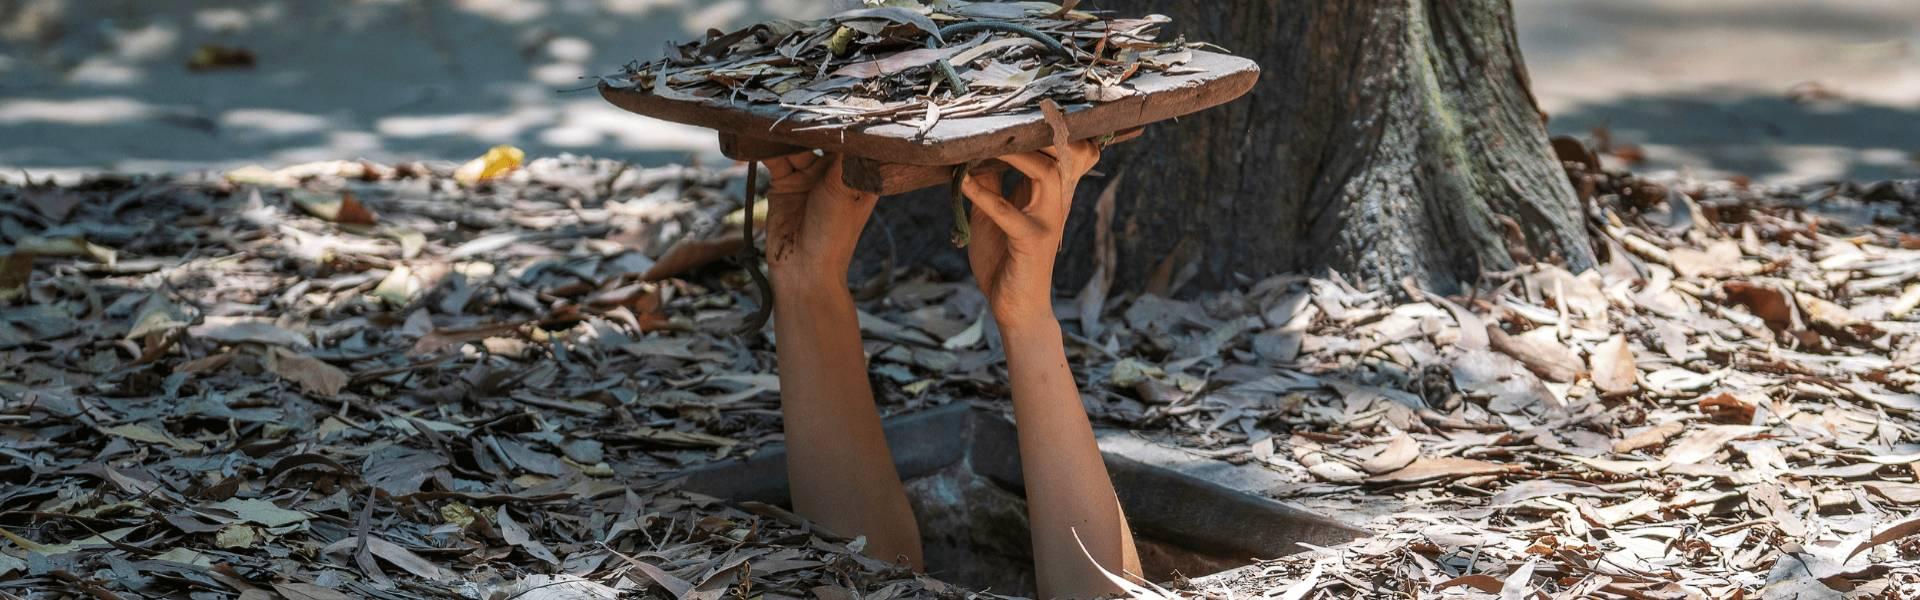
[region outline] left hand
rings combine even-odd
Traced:
[[[1009,199],[998,182],[966,177],[961,190],[976,206],[971,221],[973,239],[968,251],[973,273],[1001,325],[1018,325],[1041,319],[1052,320],[1052,272],[1077,183],[1100,160],[1101,146],[1090,140],[1029,152],[1004,156],[999,159],[1025,175]]]

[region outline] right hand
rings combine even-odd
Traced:
[[[1017,325],[1032,321],[1052,321],[1052,274],[1077,182],[1100,160],[1101,147],[1092,141],[1081,141],[1031,152],[1003,156],[999,159],[1025,175],[1010,197],[1004,193],[997,179],[966,178],[961,189],[976,207],[971,220],[973,239],[969,247],[970,263],[976,279],[1000,323]]]
[[[842,180],[842,157],[836,154],[819,155],[809,152],[775,158],[765,162],[772,176],[768,197],[767,258],[770,272],[781,288],[834,286],[844,293],[846,275],[861,233],[877,202],[878,195],[851,189]]]

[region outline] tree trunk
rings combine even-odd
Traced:
[[[1161,2],[1149,0],[1087,0],[1080,7],[1132,15],[1160,12],[1174,18],[1168,34],[1212,42],[1260,62],[1263,80],[1246,98],[1177,122],[1156,125],[1140,140],[1110,149],[1099,170],[1120,178],[1112,231],[1117,242],[1116,289],[1139,290],[1156,276],[1187,268],[1200,288],[1232,287],[1236,276],[1258,278],[1280,272],[1332,270],[1364,283],[1394,287],[1406,277],[1434,291],[1456,291],[1488,271],[1509,269],[1529,257],[1560,261],[1576,272],[1594,263],[1581,209],[1552,151],[1521,59],[1508,0],[1236,0],[1229,2]],[[1078,288],[1093,270],[1093,205],[1106,181],[1089,178],[1079,192],[1057,281],[1061,290]],[[889,206],[902,256],[927,256],[916,244],[945,238],[944,201],[915,197]]]

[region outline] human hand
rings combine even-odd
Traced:
[[[1000,324],[1007,327],[1052,320],[1052,273],[1075,189],[1080,179],[1100,160],[1101,146],[1089,140],[1029,152],[1004,156],[999,159],[1025,175],[1009,198],[998,181],[966,177],[961,190],[976,206],[971,219],[973,238],[968,250],[971,267]]]
[[[766,164],[772,176],[768,197],[767,260],[772,278],[783,292],[795,288],[830,288],[845,292],[845,279],[859,237],[877,202],[878,196],[849,188],[842,180],[842,158],[835,154],[818,156],[810,152],[769,159]]]

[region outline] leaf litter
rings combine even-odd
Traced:
[[[1170,21],[1167,17],[1117,18],[1051,2],[972,2],[964,0],[890,0],[811,21],[776,20],[725,33],[712,30],[704,39],[669,46],[663,59],[628,64],[622,73],[600,78],[605,85],[684,100],[717,98],[782,108],[788,121],[810,127],[838,127],[898,122],[929,132],[941,119],[984,116],[1048,107],[1047,101],[1106,103],[1139,94],[1127,83],[1142,73],[1192,74],[1193,50],[1206,45],[1180,39],[1159,41],[1159,29]]]
[[[453,164],[322,163],[203,176],[115,178],[0,188],[0,235],[7,242],[0,342],[0,592],[16,596],[271,598],[957,597],[972,593],[856,553],[859,546],[774,507],[702,497],[673,487],[675,473],[717,460],[746,457],[780,439],[771,338],[728,333],[752,310],[748,282],[709,256],[649,276],[677,245],[711,243],[737,231],[739,169],[653,168],[565,156],[541,157],[466,184]],[[1910,597],[1920,588],[1920,383],[1911,303],[1920,265],[1913,224],[1920,197],[1849,184],[1794,189],[1639,177],[1577,169],[1606,260],[1598,270],[1574,274],[1549,264],[1487,275],[1464,296],[1358,290],[1339,276],[1281,276],[1187,299],[1110,292],[1103,278],[1060,306],[1087,406],[1098,422],[1189,453],[1271,472],[1283,482],[1260,492],[1367,528],[1374,537],[1138,592],[1203,597],[1341,598],[1422,595],[1577,598]],[[861,308],[881,409],[891,416],[961,400],[1009,411],[995,333],[973,285],[907,268]],[[1667,194],[1685,195],[1701,215],[1678,229]],[[1685,250],[1717,256],[1708,267],[1680,269]],[[312,211],[323,198],[353,199],[354,211]],[[79,240],[57,253],[33,254],[47,239]]]

